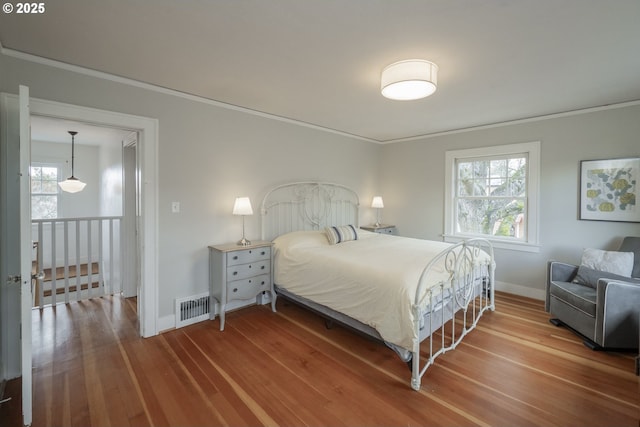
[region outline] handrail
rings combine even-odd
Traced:
[[[116,219],[121,220],[124,218],[121,216],[90,216],[88,217],[73,217],[63,218],[41,219],[32,219],[31,222],[34,223],[57,222],[74,221],[97,220],[111,220]]]

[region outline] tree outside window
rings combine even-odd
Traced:
[[[58,217],[58,182],[59,170],[57,166],[38,165],[34,165],[30,167],[31,177],[31,207],[32,219],[53,219]]]

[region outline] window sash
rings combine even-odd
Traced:
[[[445,155],[446,180],[445,185],[445,220],[444,241],[456,242],[466,238],[483,237],[493,241],[497,247],[535,252],[539,252],[538,239],[538,228],[539,214],[538,207],[540,142],[525,143],[447,151]],[[509,201],[514,204],[502,213],[510,218],[502,219],[497,215],[486,222],[494,224],[494,228],[485,224],[483,228],[471,223],[457,224],[461,219],[461,204],[479,204],[483,202],[507,205]],[[475,175],[467,173],[473,170],[473,162],[493,162],[508,162],[499,166],[504,169],[492,171],[490,166],[482,165],[488,169]],[[491,194],[501,185],[505,187],[499,194]],[[523,174],[518,174],[517,170],[520,166],[524,166]],[[467,180],[465,189],[462,185],[461,176]],[[464,167],[466,175],[460,174]],[[493,233],[500,227],[498,235]],[[474,188],[476,179],[478,188]],[[474,215],[468,211],[467,215]],[[521,208],[519,213],[516,207]]]

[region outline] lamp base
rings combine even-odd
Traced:
[[[243,237],[240,241],[237,242],[237,245],[242,246],[247,246],[251,245],[251,241],[250,241]]]

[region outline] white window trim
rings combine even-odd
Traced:
[[[540,159],[540,141],[467,149],[445,151],[445,192],[444,215],[445,229],[443,235],[445,241],[455,243],[472,237],[484,237],[491,241],[494,247],[529,252],[539,252],[540,248],[539,235],[539,217]],[[527,172],[527,195],[528,199],[527,208],[527,241],[520,241],[492,236],[476,235],[460,233],[455,233],[454,206],[455,194],[456,170],[455,165],[457,160],[470,158],[512,155],[522,153],[528,153]]]

